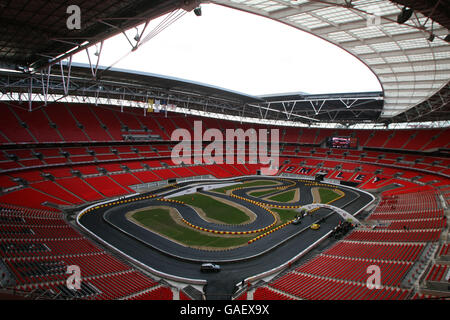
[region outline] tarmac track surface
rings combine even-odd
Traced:
[[[101,239],[125,254],[153,269],[178,277],[206,280],[205,292],[207,299],[230,299],[235,289],[235,285],[248,277],[276,268],[300,253],[335,227],[342,220],[338,214],[331,214],[329,209],[319,209],[311,216],[305,217],[300,225],[290,224],[248,245],[234,249],[219,251],[202,250],[183,246],[158,235],[127,220],[124,215],[129,211],[151,206],[171,206],[176,208],[188,222],[211,229],[234,231],[241,231],[257,229],[273,223],[273,216],[264,209],[249,202],[226,195],[208,191],[201,191],[205,194],[214,194],[214,196],[238,203],[254,212],[257,216],[256,220],[247,225],[235,225],[211,224],[202,219],[193,209],[186,205],[149,199],[98,209],[85,214],[79,220],[80,224]],[[332,187],[344,191],[346,195],[332,204],[353,214],[370,202],[373,198],[365,193],[341,186],[333,186]],[[305,182],[289,179],[255,177],[253,178],[235,179],[235,181],[268,180],[282,181],[284,186],[291,185],[286,180],[294,181],[296,185],[281,191],[286,191],[300,187],[300,201],[287,205],[304,205],[312,202],[311,186],[306,186]],[[159,194],[165,191],[164,197],[187,188],[194,183],[208,183],[203,181],[198,182],[180,183],[177,188],[167,187],[146,194]],[[200,273],[200,265],[203,261],[220,263],[222,270],[218,273]],[[272,203],[248,196],[247,192],[268,188],[268,185],[235,190],[233,194],[266,203]],[[309,225],[326,216],[319,230],[310,230]],[[209,183],[221,183],[222,181],[213,180]]]

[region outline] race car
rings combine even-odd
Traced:
[[[320,227],[320,225],[318,224],[311,224],[310,228],[313,230],[318,230]]]

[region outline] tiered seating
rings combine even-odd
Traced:
[[[3,133],[6,138],[6,141],[2,141],[2,143],[18,143],[33,142],[37,142],[30,134],[26,128],[22,127],[19,121],[16,116],[12,110],[12,107],[9,107],[5,104],[0,104],[0,108],[2,116],[0,119],[0,127]]]
[[[165,140],[170,140],[171,132],[177,128],[192,128],[193,122],[197,120],[202,121],[204,129],[211,128],[225,129],[250,128],[250,125],[240,124],[235,122],[191,116],[181,116],[172,112],[164,113],[146,113],[140,109],[124,107],[120,110],[113,107],[85,105],[79,104],[50,104],[44,108],[37,108],[30,113],[22,108],[9,106],[2,103],[1,107],[3,111],[2,126],[4,133],[0,138],[0,143],[28,142],[81,141],[123,141],[123,134],[134,132],[138,134],[153,134],[161,137]],[[395,130],[356,130],[297,128],[273,127],[280,129],[282,142],[286,142],[318,145],[326,138],[330,136],[355,136],[358,140],[360,145],[368,147],[415,150],[427,150],[448,147],[447,129]],[[51,127],[52,123],[56,124],[56,128]],[[252,125],[257,129],[262,126]]]
[[[356,282],[364,283],[367,279],[367,270],[370,265],[376,264],[380,269],[383,276],[381,280],[383,286],[397,286],[401,283],[402,278],[408,271],[412,264],[409,262],[386,262],[377,260],[367,259],[361,260],[360,258],[338,257],[323,255],[319,255],[295,270],[296,272],[315,275],[317,276],[330,277],[336,279],[341,279]]]
[[[209,165],[204,167],[211,173],[208,173],[218,178],[228,178],[233,177],[233,174],[223,169],[222,165]]]
[[[156,175],[160,177],[159,181],[160,180],[164,180],[178,178],[180,177],[174,172],[170,169],[160,169],[158,170],[153,170],[153,173]]]
[[[449,274],[450,270],[450,266],[446,265],[434,264],[431,269],[426,278],[426,281],[432,281],[441,282],[439,281],[446,282],[450,282],[450,278]]]
[[[129,188],[128,187],[128,186],[133,185],[137,185],[142,184],[142,182],[136,178],[133,174],[129,173],[125,173],[127,174],[118,174],[112,175],[109,177],[118,183],[127,190],[131,192],[133,192],[133,190]]]
[[[252,174],[247,167],[243,164],[234,164],[233,167],[237,170],[243,174],[241,175],[250,175]]]
[[[450,244],[448,243],[445,244],[444,243],[439,251],[438,255],[441,256],[448,255],[446,256],[450,255]]]
[[[368,219],[373,220],[402,220],[403,225],[407,225],[407,220],[415,219],[415,222],[409,222],[416,228],[420,227],[420,222],[424,222],[422,229],[424,229],[426,225],[435,224],[442,226],[442,222],[436,221],[444,216],[444,211],[440,208],[434,191],[430,191],[423,187],[416,187],[412,189],[405,189],[397,191],[384,192],[382,200],[379,205],[369,217]],[[395,227],[390,228],[394,229]]]
[[[118,172],[123,171],[123,170],[120,165],[120,163],[105,163],[98,166],[105,169],[106,170],[111,173],[114,172]]]
[[[292,298],[285,294],[277,292],[272,289],[268,287],[260,287],[255,290],[255,291],[253,295],[253,300],[293,300]]]
[[[295,272],[291,272],[270,283],[269,286],[296,296],[302,299],[317,300],[322,300],[326,299],[331,300],[399,300],[406,299],[410,293],[408,290],[387,287],[377,290],[371,290],[364,284],[349,282],[342,280],[329,279],[311,275],[301,274]]]
[[[347,181],[351,179],[354,174],[353,173],[336,170],[333,174],[329,176],[330,179],[334,179]]]
[[[185,301],[188,300],[193,300],[190,297],[181,290],[180,289],[179,296],[179,300]]]
[[[188,177],[195,176],[195,174],[187,168],[179,167],[175,168],[170,169],[180,177]]]
[[[422,150],[430,150],[438,148],[444,148],[448,147],[449,143],[448,134],[448,130],[442,130],[439,134],[435,136],[436,138],[431,141],[427,144],[423,146]]]
[[[296,155],[295,149],[296,151],[296,146],[291,145],[293,146],[286,145],[285,147],[284,145],[284,148],[282,152],[283,155]]]
[[[152,289],[144,293],[141,293],[129,298],[124,299],[126,300],[172,300],[173,298],[173,294],[170,288],[164,287],[159,287],[155,289]],[[181,293],[180,291],[180,295],[181,297]]]
[[[440,131],[441,130],[430,129],[432,130],[417,130],[414,137],[404,146],[404,149],[409,150],[418,150],[425,149],[424,147],[431,141],[433,137],[437,135]]]
[[[91,112],[91,107],[87,105],[72,105],[70,109],[74,117],[77,121],[79,123],[83,126],[84,131],[91,141],[110,141],[112,140],[105,129],[102,128],[101,125],[95,116],[95,114]]]
[[[11,177],[24,179],[25,180],[30,183],[35,182],[41,181],[45,178],[43,178],[40,171],[38,170],[26,170],[28,171],[23,171],[10,174],[12,176]]]
[[[347,240],[367,241],[378,242],[421,242],[438,241],[441,231],[436,229],[429,231],[415,231],[417,230],[409,231],[380,231],[374,230],[370,231],[356,230],[351,233],[347,238]]]
[[[355,229],[341,241],[301,266],[268,284],[268,288],[274,288],[278,290],[303,299],[405,299],[409,297],[411,291],[400,289],[405,277],[422,254],[426,242],[434,242],[439,240],[441,231],[445,224],[443,217],[443,211],[432,187],[425,187],[403,183],[405,187],[398,188],[384,193],[381,201],[369,219],[385,221],[374,230],[359,228]],[[368,278],[367,269],[369,265],[376,265],[380,267],[382,276],[382,289],[369,290],[365,284]],[[440,277],[439,269],[435,268],[428,278]],[[446,253],[447,247],[442,247],[441,251]]]
[[[397,220],[390,223],[387,227],[387,229],[405,229],[409,230],[414,229],[437,229],[444,228],[446,223],[446,222],[445,218],[433,218],[431,219],[425,219],[403,220]]]
[[[105,107],[96,107],[90,106],[93,112],[99,120],[107,129],[106,129],[115,141],[119,141],[123,140],[121,128],[121,124],[116,115],[117,111],[114,111],[109,108]]]
[[[98,167],[95,165],[75,165],[71,167],[73,171],[74,170],[78,171],[83,175],[89,175],[98,174],[99,172]]]
[[[317,132],[317,130],[312,129],[302,128],[299,137],[298,142],[302,144],[313,144],[315,140]]]
[[[70,168],[64,167],[60,167],[56,168],[46,168],[42,170],[43,173],[47,173],[50,174],[56,178],[59,178],[72,177],[72,173]]]
[[[425,280],[429,282],[429,281],[436,282],[450,283],[450,267],[447,262],[450,255],[450,243],[444,243],[439,249],[437,253],[435,263],[431,267],[427,274]]]
[[[377,148],[383,147],[384,144],[389,140],[391,135],[392,135],[393,131],[378,130],[374,130],[372,138],[368,139],[368,140],[365,144],[366,147],[379,147]]]
[[[23,285],[41,282],[62,281],[67,279],[66,271],[68,266],[73,265],[83,266],[82,275],[84,277],[98,276],[107,273],[115,273],[130,270],[130,267],[124,264],[115,258],[104,253],[95,253],[93,254],[75,255],[63,257],[53,256],[32,257],[28,259],[13,259],[7,260],[9,267],[14,271],[18,281],[17,285]]]
[[[152,299],[172,299],[171,289],[160,285],[156,291],[150,294],[150,289],[158,285],[155,281],[134,270],[129,266],[95,246],[68,225],[59,214],[53,212],[29,209],[4,205],[0,205],[0,254],[3,260],[17,278],[13,288],[25,291],[39,290],[50,290],[55,294],[59,294],[59,298],[106,299],[126,298],[132,296],[136,299],[143,298]],[[75,265],[80,267],[82,284],[81,291],[71,291],[66,288],[67,274],[67,266]],[[141,298],[140,292],[145,293]]]
[[[399,219],[403,220],[416,219],[431,219],[438,218],[443,216],[443,209],[435,209],[420,211],[407,211],[399,212],[394,209],[390,212],[386,213],[373,213],[368,219],[375,220],[390,220]]]
[[[12,178],[6,175],[1,175],[0,178],[0,189],[8,189],[8,188],[17,186],[18,184],[12,180]]]
[[[154,148],[156,149],[159,156],[171,156],[171,152],[168,146],[166,145],[155,145]]]
[[[51,181],[41,181],[43,182],[34,183],[32,184],[32,188],[39,190],[39,191],[47,193],[51,195],[69,203],[75,204],[79,204],[84,202],[84,200],[76,196],[72,193],[69,192]]]
[[[156,181],[161,180],[161,178],[150,171],[142,171],[138,172],[134,172],[133,175],[137,178],[144,183],[147,183]]]
[[[346,257],[350,257],[368,259],[388,260],[409,261],[415,261],[421,252],[424,246],[423,244],[417,244],[413,243],[409,244],[379,243],[375,243],[368,245],[366,243],[345,241],[341,241],[323,253],[324,255]]]
[[[118,118],[122,125],[127,127],[130,130],[142,130],[143,128],[142,124],[141,124],[136,116],[127,110],[124,110],[126,111],[120,113],[120,117],[119,115]],[[123,132],[126,130],[122,130]]]
[[[56,105],[49,105],[45,110],[45,112],[51,121],[56,124],[59,132],[63,136],[64,141],[75,142],[85,141],[89,141],[89,140],[85,133],[77,125],[76,121],[70,112],[70,107],[67,109],[65,105],[54,104]]]
[[[387,184],[390,184],[391,182],[391,177],[386,175],[374,175],[373,177],[368,180],[367,181],[367,182],[359,186],[362,189],[375,189],[380,188]]]
[[[11,110],[20,120],[26,124],[29,131],[38,142],[57,142],[62,141],[58,133],[55,129],[51,128],[50,124],[43,110],[41,109],[34,110],[32,113],[27,110],[16,108],[11,108]]]
[[[140,117],[140,121],[145,125],[146,125],[149,130],[149,133],[160,136],[162,139],[167,141],[170,140],[170,133],[166,132],[162,126],[161,128],[160,122],[155,119],[159,117],[154,114],[144,117]]]
[[[20,206],[25,205],[31,208],[44,209],[53,210],[48,207],[43,206],[42,203],[47,202],[60,205],[70,205],[70,203],[51,196],[46,193],[41,192],[30,188],[25,188],[9,193],[0,196],[0,203],[6,203]]]
[[[129,191],[120,186],[120,185],[113,180],[107,176],[99,176],[95,177],[85,178],[85,182],[92,186],[97,192],[102,194],[106,196],[107,197],[112,197],[127,194],[129,193]]]
[[[4,238],[9,239],[41,239],[45,238],[66,237],[75,237],[80,236],[73,229],[68,226],[34,226],[32,227],[20,225],[2,225],[0,228],[0,233]]]
[[[86,201],[93,201],[101,199],[105,197],[97,191],[91,186],[79,178],[75,178],[60,179],[56,182],[61,186],[75,194],[80,198],[84,199]]]
[[[93,278],[82,281],[84,282],[91,283],[102,292],[100,294],[95,296],[91,299],[100,300],[111,300],[120,298],[124,298],[137,292],[146,290],[156,285],[156,282],[136,271],[130,271],[112,275],[108,275],[101,277]]]
[[[335,129],[320,129],[318,133],[314,142],[316,144],[321,144],[325,139],[329,137],[334,136]]]
[[[48,256],[60,255],[81,254],[87,253],[100,252],[100,250],[94,246],[87,240],[78,236],[77,238],[62,238],[57,240],[47,239],[41,241],[37,241],[33,239],[13,239],[9,240],[1,238],[0,241],[0,251],[3,258],[25,257]]]
[[[384,145],[383,147],[389,149],[401,149],[405,144],[411,137],[411,131],[409,130],[397,130],[392,133],[393,135]]]
[[[189,170],[199,176],[204,175],[211,175],[211,171],[207,170],[204,166],[191,166],[190,165]]]

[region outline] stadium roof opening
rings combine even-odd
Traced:
[[[448,33],[448,26],[445,27],[416,10],[406,22],[400,24],[396,21],[405,6],[385,0],[364,0],[344,1],[340,0],[322,1],[299,0],[295,1],[279,0],[258,1],[250,0],[215,0],[211,2],[268,17],[311,33],[338,45],[356,56],[369,66],[377,75],[383,88],[385,99],[382,116],[386,118],[395,116],[425,101],[444,87],[448,87],[450,70],[450,44],[444,40]],[[439,21],[448,22],[448,17],[435,6],[434,10],[428,10],[428,14],[439,17]],[[422,1],[414,1],[416,7],[424,8]],[[396,1],[409,3],[412,1]]]
[[[148,72],[196,81],[256,96],[292,92],[306,92],[311,94],[326,93],[381,91],[381,87],[377,78],[364,64],[348,53],[338,47],[297,29],[267,18],[212,4],[202,4],[202,16],[198,17],[193,14],[185,15],[130,55],[126,55],[130,48],[125,37],[121,34],[105,42],[101,62],[105,66],[113,65],[118,68]],[[88,63],[86,53],[82,52],[74,57],[74,61]],[[167,15],[151,22],[147,29],[157,28]],[[129,31],[129,38],[134,37],[137,31],[133,29]]]

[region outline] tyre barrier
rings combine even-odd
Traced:
[[[156,195],[152,195],[142,196],[130,199],[121,199],[110,202],[95,206],[92,207],[83,212],[83,213],[80,217],[85,214],[99,209],[111,206],[116,205],[138,201],[145,200],[158,197],[158,195],[154,194]]]
[[[262,232],[267,230],[272,227],[277,223],[277,219],[275,214],[270,210],[259,205],[261,207],[270,213],[271,213],[274,218],[274,222],[270,225],[263,228],[253,230],[243,231],[233,231],[215,230],[202,227],[193,224],[182,218],[182,221],[189,226],[195,229],[215,234],[237,235],[244,235]],[[184,202],[177,200],[163,198],[159,198],[158,201],[163,201],[181,204],[185,204]]]

